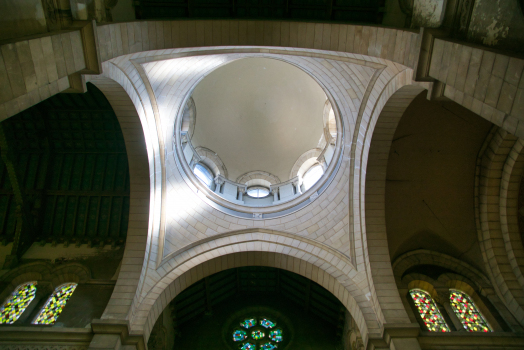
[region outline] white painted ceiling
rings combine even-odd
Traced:
[[[238,176],[249,171],[260,170],[272,173],[284,181],[288,180],[291,168],[299,156],[308,150],[316,147],[323,132],[322,114],[326,96],[320,86],[306,73],[292,65],[278,60],[265,58],[248,58],[235,61],[213,71],[198,84],[193,93],[196,109],[196,126],[192,142],[194,147],[201,146],[206,147],[217,153],[228,169],[229,179],[235,181]]]

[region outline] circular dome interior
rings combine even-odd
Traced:
[[[324,161],[322,169],[326,169],[327,152],[333,157],[335,140],[331,131],[336,124],[332,108],[321,86],[311,77],[300,69],[286,62],[267,58],[245,58],[234,61],[216,69],[198,83],[188,101],[193,109],[191,119],[183,115],[182,139],[185,158],[199,179],[215,192],[230,201],[251,206],[267,206],[290,200],[306,190],[301,184],[301,174],[293,170],[303,164],[319,165]],[[256,196],[252,186],[263,187]],[[209,178],[214,178],[216,184],[210,184]],[[326,105],[330,106],[326,113]]]
[[[199,146],[210,149],[217,153],[227,167],[230,179],[234,180],[244,173],[255,170],[262,170],[275,175],[282,181],[288,180],[290,170],[299,156],[306,151],[316,147],[323,132],[322,114],[326,96],[317,82],[301,70],[287,63],[273,59],[261,58],[248,58],[235,61],[217,69],[203,79],[196,87],[192,96],[196,106],[197,116],[192,143],[195,148]]]

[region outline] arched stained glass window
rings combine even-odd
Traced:
[[[77,286],[77,283],[67,283],[58,287],[47,301],[46,303],[33,323],[34,324],[54,324],[65,306],[67,302],[73,293]]]
[[[17,287],[13,293],[11,294],[0,308],[0,324],[12,324],[18,319],[28,306],[35,297],[36,291],[36,282],[29,282],[21,285]]]
[[[449,332],[450,330],[434,301],[428,293],[422,290],[418,289],[410,290],[410,294],[419,312],[422,319],[427,327],[429,331],[436,332]]]
[[[475,304],[467,294],[459,290],[450,289],[450,303],[453,310],[463,325],[465,329],[471,332],[492,332],[491,328],[483,317]]]

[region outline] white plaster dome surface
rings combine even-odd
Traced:
[[[227,167],[229,179],[234,181],[238,176],[250,171],[261,170],[278,176],[282,182],[288,180],[290,171],[297,159],[305,152],[317,146],[323,133],[323,108],[327,97],[316,81],[303,71],[288,63],[273,59],[263,58],[246,58],[232,62],[213,71],[198,84],[192,95],[195,102],[197,114],[195,131],[192,141],[194,147],[205,147],[217,153]]]

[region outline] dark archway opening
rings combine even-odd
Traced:
[[[348,342],[355,324],[344,307],[337,298],[317,283],[292,272],[270,267],[250,266],[230,269],[214,274],[199,281],[179,294],[169,305],[156,322],[148,342],[148,349],[222,349],[227,350],[241,348],[243,342],[233,342],[232,332],[239,327],[239,323],[246,318],[254,317],[258,324],[264,317],[268,317],[284,330],[284,341],[275,344],[279,349],[336,349],[343,348],[343,343]],[[257,342],[256,349],[261,349],[264,342]],[[251,328],[245,330],[249,341]],[[270,342],[268,329],[265,336]]]

